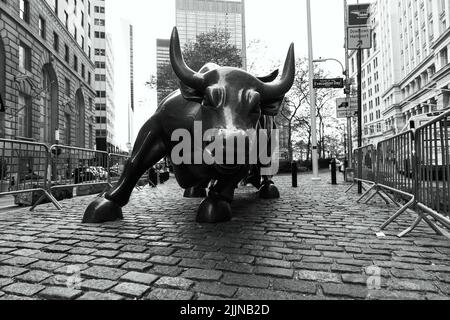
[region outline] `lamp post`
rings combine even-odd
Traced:
[[[318,156],[317,135],[317,121],[316,117],[317,113],[316,106],[316,95],[314,87],[314,74],[313,51],[312,33],[311,12],[311,1],[307,0],[307,19],[308,37],[309,59],[309,75],[310,73],[309,81],[310,91],[311,125],[312,151],[313,181],[320,181],[319,172]]]

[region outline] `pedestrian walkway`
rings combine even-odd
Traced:
[[[291,188],[290,176],[275,177],[283,198],[273,201],[259,200],[251,187],[239,188],[233,205],[234,217],[232,222],[215,225],[200,225],[195,222],[196,210],[202,200],[182,198],[183,192],[173,179],[155,189],[147,187],[133,194],[130,205],[124,209],[125,220],[101,225],[84,225],[80,223],[85,207],[96,197],[90,196],[63,201],[65,212],[59,212],[50,205],[39,206],[34,214],[25,209],[0,215],[0,299],[266,299],[450,299],[450,240],[434,234],[426,225],[422,225],[407,237],[400,239],[395,236],[412,223],[415,217],[404,215],[385,231],[386,237],[379,238],[375,235],[380,225],[395,211],[395,207],[378,204],[364,205],[356,204],[357,192],[344,193],[348,186],[341,181],[338,186],[331,186],[328,171],[320,182],[312,184],[310,175],[299,175],[299,188]]]

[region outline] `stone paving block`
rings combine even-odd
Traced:
[[[14,283],[12,282],[14,281],[9,278],[0,278],[0,290],[3,286],[4,287],[12,283]]]
[[[259,275],[265,275],[277,277],[286,278],[292,278],[294,274],[294,270],[290,269],[286,269],[270,267],[256,267],[255,269],[255,273]]]
[[[192,292],[180,290],[168,289],[157,288],[157,289],[152,290],[148,296],[145,298],[148,300],[172,300],[181,301],[192,300],[194,297],[194,293]]]
[[[321,272],[315,271],[301,270],[296,273],[295,277],[298,279],[312,281],[321,282],[325,282],[340,283],[341,279],[340,275],[336,274],[337,273]]]
[[[283,268],[287,269],[291,267],[291,263],[287,261],[271,259],[263,258],[257,258],[256,260],[256,264],[259,265],[266,266],[270,267]]]
[[[19,267],[12,266],[0,265],[0,277],[11,278],[24,273],[28,271],[27,269]]]
[[[125,264],[127,261],[122,259],[118,259],[102,258],[99,258],[89,261],[89,264],[94,265],[104,266],[109,267],[113,267],[118,268]]]
[[[148,260],[150,258],[150,254],[142,253],[126,252],[122,252],[124,253],[120,253],[116,258],[121,259],[139,261],[144,262]]]
[[[329,264],[311,263],[301,262],[295,262],[293,265],[294,269],[299,270],[303,270],[322,271],[330,271],[331,267],[331,265]]]
[[[217,283],[203,282],[199,282],[201,283],[196,283],[196,284],[193,289],[194,291],[199,292],[206,294],[225,297],[226,298],[231,298],[236,292],[238,288],[234,286],[230,286]]]
[[[306,299],[307,295],[296,294],[280,291],[276,291],[265,289],[259,289],[239,288],[237,292],[235,297],[240,300],[261,301],[285,300],[292,300],[296,301]]]
[[[107,291],[116,285],[117,285],[117,281],[104,280],[100,280],[90,279],[82,282],[80,286],[84,290]]]
[[[37,270],[33,270],[31,271],[16,277],[16,279],[24,282],[35,283],[39,283],[47,279],[52,276],[52,274],[42,271]]]
[[[34,296],[36,294],[44,289],[45,289],[45,287],[41,285],[25,283],[16,282],[5,287],[1,289],[6,293],[14,295],[18,295],[30,297]]]
[[[48,287],[43,290],[44,291],[39,292],[39,297],[50,300],[72,300],[82,295],[82,291],[68,288],[60,287]]]
[[[82,275],[85,276],[93,278],[112,280],[117,280],[127,273],[126,271],[120,269],[105,267],[98,266],[94,266],[82,271]]]
[[[278,279],[274,279],[273,282],[273,286],[274,290],[280,291],[284,291],[301,293],[314,295],[317,291],[317,287],[315,283],[313,282],[298,280],[290,280]]]
[[[167,265],[174,266],[178,264],[181,260],[180,258],[169,257],[163,256],[152,256],[149,261],[152,263],[157,264]]]
[[[134,271],[141,272],[147,271],[153,267],[153,264],[147,262],[129,261],[130,262],[126,262],[123,266],[122,264],[121,269]]]
[[[418,292],[403,291],[381,290],[369,290],[368,292],[367,299],[372,300],[424,300],[424,295]]]
[[[33,258],[18,256],[13,258],[5,260],[2,261],[2,264],[5,264],[13,266],[24,267],[37,261],[39,261],[37,259]]]
[[[151,274],[145,273],[134,272],[130,272],[122,276],[121,280],[126,280],[124,281],[139,283],[147,285],[150,285],[156,281],[159,277],[159,276]]]
[[[223,273],[219,271],[209,270],[197,269],[191,268],[181,274],[181,277],[198,280],[203,280],[216,281],[220,279],[222,277]]]
[[[187,290],[193,286],[194,282],[192,281],[184,278],[178,277],[161,277],[154,285],[157,287],[174,289]]]
[[[112,289],[112,291],[119,294],[120,295],[126,296],[134,298],[138,298],[142,296],[148,291],[150,290],[150,286],[139,284],[137,283],[123,282],[121,283],[120,283]]]
[[[238,273],[244,273],[253,274],[254,272],[255,267],[251,265],[241,263],[225,262],[220,262],[216,264],[215,268],[216,270],[227,271]]]
[[[438,291],[436,287],[432,282],[419,280],[405,279],[397,280],[399,279],[392,279],[388,282],[388,286],[390,289],[397,290],[413,291],[428,292],[436,292]]]
[[[172,277],[176,277],[180,275],[183,271],[184,269],[177,267],[160,265],[156,265],[149,271],[152,273],[160,275]]]
[[[323,283],[325,284],[321,284],[322,289],[324,294],[327,295],[341,297],[348,297],[354,299],[366,299],[368,295],[368,291],[367,286],[364,286],[345,284]]]
[[[67,256],[67,254],[53,253],[44,252],[40,252],[31,256],[31,257],[39,260],[58,261],[59,261]]]
[[[436,276],[432,275],[431,273],[420,270],[407,270],[397,269],[393,269],[392,268],[391,273],[395,278],[405,278],[409,279],[426,280],[431,281],[436,279]]]
[[[270,283],[269,282],[269,278],[260,276],[244,274],[238,274],[226,273],[221,280],[221,282],[226,284],[240,286],[244,287],[259,288],[268,288]]]
[[[62,259],[61,258],[61,262],[65,262],[71,264],[84,264],[96,258],[88,255],[70,255],[66,257]]]
[[[28,266],[28,268],[52,272],[53,271],[62,267],[65,265],[64,263],[51,261],[46,261],[40,260]],[[0,274],[1,276],[1,271]]]
[[[20,249],[18,250],[17,250],[10,252],[11,255],[27,257],[29,257],[41,252],[42,251],[30,249]]]
[[[126,299],[124,297],[116,294],[108,293],[90,292],[86,292],[88,293],[84,293],[80,298],[79,296],[78,300],[98,301],[106,301],[111,300],[113,301],[122,300]]]
[[[182,260],[179,264],[180,267],[191,268],[209,269],[213,269],[216,264],[216,262],[215,261],[207,260],[201,260],[201,261],[194,259],[182,259]]]

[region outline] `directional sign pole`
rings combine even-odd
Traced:
[[[362,153],[360,148],[362,147],[362,49],[358,49],[357,55],[358,71],[358,149],[359,147],[358,154],[358,178],[362,179]],[[362,194],[362,183],[358,181],[358,194]]]
[[[344,16],[345,50],[345,78],[346,84],[349,83],[349,68],[348,45],[348,34],[347,30],[348,26],[348,15],[347,0],[344,0],[344,12],[345,18]],[[348,157],[347,159],[349,164],[349,168],[353,168],[352,166],[353,162],[352,160],[353,156],[352,129],[352,118],[347,116],[347,149]],[[347,92],[346,97],[348,101],[350,98],[350,92]]]

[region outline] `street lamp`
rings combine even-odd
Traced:
[[[341,61],[337,60],[339,59],[331,58],[320,58],[312,61],[315,63],[321,63],[329,61],[334,61],[339,63],[342,69],[342,74],[347,77],[347,73],[344,66]]]

